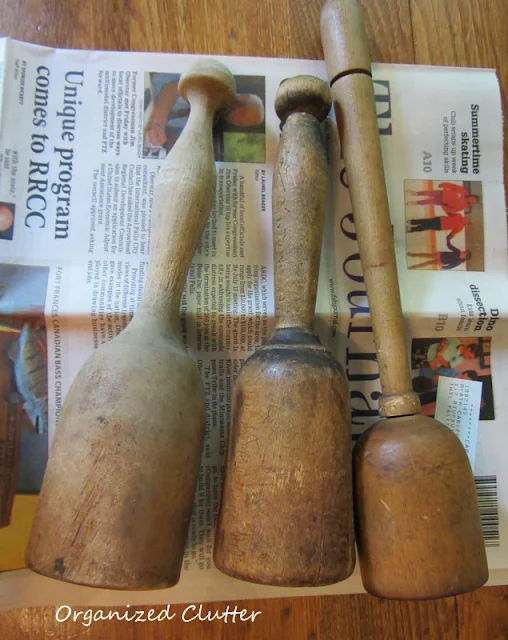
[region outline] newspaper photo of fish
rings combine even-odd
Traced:
[[[38,494],[48,456],[48,394],[47,345],[44,309],[49,271],[47,267],[40,267],[0,264],[0,528],[10,525],[14,501],[17,494]]]

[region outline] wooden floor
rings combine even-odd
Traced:
[[[322,58],[319,30],[320,0],[143,0],[0,0],[0,34],[46,45],[93,49],[140,50],[310,58]],[[195,622],[185,623],[179,618],[184,606],[173,609],[178,615],[171,621],[141,624],[133,622],[95,622],[89,628],[78,622],[58,623],[52,608],[13,611],[0,614],[0,639],[95,638],[128,640],[132,638],[229,638],[267,640],[385,640],[435,639],[498,640],[508,637],[508,587],[485,588],[471,595],[424,603],[405,603],[382,601],[365,595],[334,597],[250,601],[242,605],[249,611],[262,611],[254,623]],[[507,114],[508,76],[508,0],[363,0],[374,60],[388,62],[487,67],[497,67],[503,91],[504,110]],[[224,611],[226,603],[216,603],[204,607],[204,611]],[[505,118],[505,160],[507,142]],[[505,161],[505,181],[508,174]]]

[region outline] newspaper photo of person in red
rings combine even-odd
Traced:
[[[483,215],[481,185],[479,181],[447,182],[427,180],[405,180],[406,253],[408,269],[484,271]]]

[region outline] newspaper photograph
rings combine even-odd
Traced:
[[[359,568],[347,581],[327,587],[290,589],[249,584],[223,575],[213,565],[213,540],[221,493],[233,386],[243,361],[265,342],[274,325],[271,179],[281,125],[273,106],[277,86],[291,75],[308,74],[327,79],[324,62],[214,56],[230,68],[238,85],[234,103],[214,129],[213,143],[217,170],[215,201],[188,275],[181,303],[181,331],[189,353],[198,365],[206,391],[205,443],[181,578],[177,586],[163,591],[125,592],[82,587],[42,577],[24,568],[24,553],[45,465],[65,396],[77,372],[94,350],[120,333],[134,315],[142,295],[150,254],[151,210],[157,171],[184,128],[190,108],[177,92],[178,79],[197,56],[57,50],[4,39],[0,40],[1,118],[0,141],[0,385],[0,608],[53,604],[96,605],[151,604],[362,592]],[[501,583],[508,570],[508,473],[502,452],[508,440],[501,419],[506,401],[508,291],[507,230],[503,179],[502,118],[499,85],[494,71],[380,64],[373,65],[374,87],[413,382],[427,416],[435,413],[439,376],[482,382],[482,394],[474,470],[490,569],[490,584]],[[353,443],[378,417],[380,388],[368,302],[361,268],[347,179],[333,113],[324,124],[331,162],[328,204],[314,330],[346,369],[351,393]]]

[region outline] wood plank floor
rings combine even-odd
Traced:
[[[44,45],[94,49],[185,52],[306,58],[322,58],[319,30],[320,0],[196,0],[0,0],[0,34]],[[54,608],[23,609],[0,614],[0,638],[5,640],[30,639],[88,638],[114,640],[174,638],[205,639],[210,638],[272,640],[417,640],[500,640],[508,637],[508,587],[492,587],[461,597],[421,603],[388,602],[364,595],[248,601],[242,604],[249,611],[263,611],[254,623],[225,624],[221,621],[184,623],[180,618],[185,606],[173,608],[177,615],[172,621],[140,624],[124,621],[95,622],[89,628],[78,622],[57,623]],[[508,87],[508,0],[363,0],[373,55],[375,61],[497,68],[503,93],[504,109],[506,114]],[[204,607],[204,611],[223,611],[227,603],[213,603]],[[505,118],[505,159],[508,155]],[[505,182],[508,171],[505,161]]]

